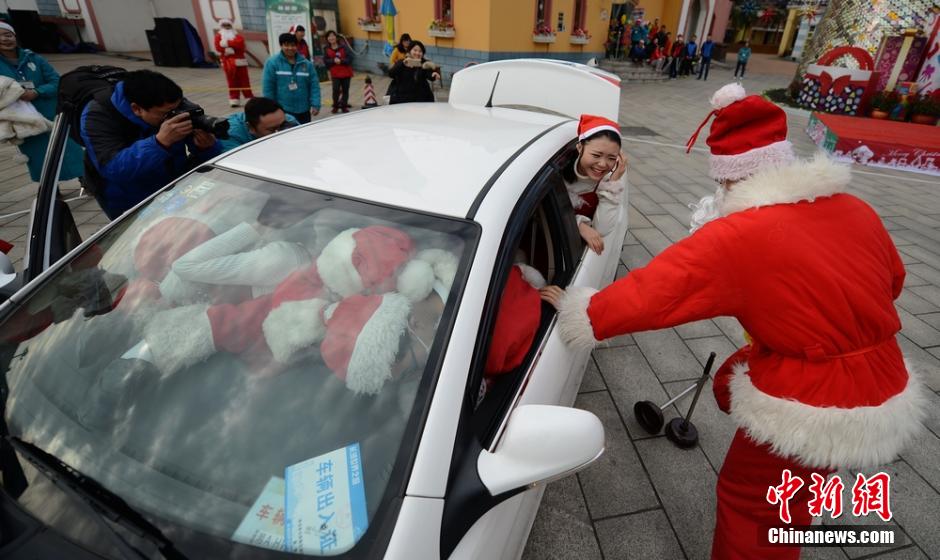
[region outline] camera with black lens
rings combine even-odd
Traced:
[[[169,119],[184,113],[188,113],[194,129],[202,130],[212,134],[218,139],[228,139],[229,122],[225,119],[206,115],[203,108],[184,97],[179,106],[175,109],[170,111],[166,114],[165,119]]]

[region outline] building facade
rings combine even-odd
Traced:
[[[622,14],[632,21],[637,17],[650,22],[658,20],[675,36],[677,30],[702,37],[711,33],[717,42],[723,38],[732,0],[642,0],[635,2],[620,0],[393,0],[398,13],[392,19],[395,37],[405,32],[426,45],[428,58],[441,65],[447,75],[470,64],[518,57],[550,58],[578,62],[604,57],[610,24]],[[265,0],[3,0],[10,8],[36,10],[44,16],[72,20],[80,25],[81,39],[115,52],[147,52],[148,48],[145,30],[151,28],[155,17],[185,17],[195,26],[207,50],[221,18],[232,19],[237,28],[243,29],[248,40],[249,59],[255,64],[263,63],[271,49],[267,42]],[[376,72],[387,62],[388,17],[381,14],[382,0],[308,0],[312,14],[350,39],[355,55],[354,64],[358,69]]]

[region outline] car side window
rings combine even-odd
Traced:
[[[567,286],[573,276],[582,252],[574,218],[563,179],[554,167],[548,165],[535,179],[527,192],[536,195],[527,209],[522,208],[510,223],[524,224],[507,234],[491,284],[491,302],[484,315],[483,337],[478,345],[470,386],[475,430],[485,448],[523,385],[542,343],[550,332],[555,314],[554,308],[541,300],[537,289],[546,285]]]

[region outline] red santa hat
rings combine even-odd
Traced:
[[[597,133],[606,130],[613,132],[619,136],[620,132],[618,125],[613,121],[601,116],[582,114],[578,126],[578,137],[579,141],[583,141]]]
[[[717,180],[739,180],[750,176],[765,168],[783,166],[796,160],[792,145],[787,139],[787,114],[778,106],[757,95],[747,95],[741,84],[733,83],[720,88],[711,99],[713,109],[687,143],[687,152],[690,151],[703,127],[714,116],[707,142],[711,150],[710,175]]]
[[[397,291],[412,301],[421,301],[429,295],[435,280],[432,264],[422,259],[412,259],[414,252],[414,244],[410,236],[398,229],[385,226],[369,226],[364,228],[350,228],[340,233],[325,246],[316,262],[319,274],[328,289],[342,297],[367,293],[378,294]]]
[[[348,388],[356,393],[377,394],[392,375],[392,369],[398,357],[402,337],[406,332],[411,305],[408,299],[397,293],[392,292],[379,295],[353,295],[324,310],[327,328],[326,334],[320,346],[320,352],[325,364],[340,378],[344,379]]]

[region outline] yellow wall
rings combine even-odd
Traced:
[[[591,35],[590,43],[583,45],[570,44],[570,34],[573,29],[574,0],[553,0],[551,22],[553,29],[557,24],[558,12],[564,12],[566,30],[556,34],[555,43],[541,44],[532,42],[532,30],[534,26],[535,0],[453,0],[454,24],[456,31],[454,39],[436,38],[428,36],[428,27],[434,16],[433,0],[394,0],[399,13],[395,19],[396,34],[406,33],[428,45],[461,49],[495,52],[592,52],[604,50],[608,23],[600,19],[602,9],[611,10],[610,0],[587,0],[585,24]],[[363,0],[339,0],[340,25],[346,34],[357,38],[377,40],[385,38],[382,33],[368,33],[358,28],[357,19],[364,16]],[[657,5],[661,2],[678,2],[681,6],[681,0],[656,0]],[[661,8],[653,17],[660,17]]]
[[[677,34],[677,30],[679,22],[682,5],[682,0],[660,0],[662,7],[662,14],[660,18],[661,23],[665,25],[668,32],[671,32],[671,37],[674,41]]]

